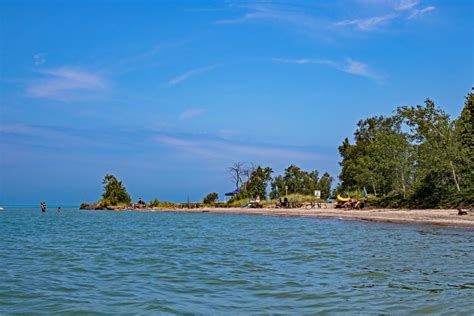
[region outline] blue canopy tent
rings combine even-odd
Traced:
[[[239,193],[239,189],[237,189],[231,192],[225,193],[225,196],[231,196],[235,195]]]

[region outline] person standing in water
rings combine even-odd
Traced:
[[[46,212],[46,203],[47,202],[43,201],[40,203],[41,209],[41,210],[43,213]]]
[[[61,209],[60,205],[57,209],[57,212],[58,214],[61,213]]]

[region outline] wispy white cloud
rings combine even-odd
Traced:
[[[271,61],[279,63],[297,64],[299,65],[316,64],[327,65],[337,70],[354,75],[364,77],[378,81],[381,78],[373,72],[368,65],[362,62],[354,60],[350,58],[346,58],[344,62],[338,62],[333,60],[325,59],[310,59],[312,58],[296,59],[272,58]]]
[[[78,68],[68,67],[63,67],[41,71],[40,73],[46,76],[46,79],[36,81],[28,87],[27,92],[30,97],[37,98],[53,99],[55,100],[66,101],[74,97],[74,93],[86,91],[95,91],[100,90],[106,87],[105,79],[103,79],[97,74]]]
[[[429,12],[435,10],[435,7],[433,6],[429,6],[422,9],[416,9],[412,11],[408,18],[408,19],[412,19],[420,17]]]
[[[234,24],[262,20],[273,21],[283,23],[309,31],[314,31],[321,28],[323,23],[318,19],[299,10],[285,8],[268,5],[259,4],[255,5],[247,5],[248,12],[238,17],[230,19],[224,19],[216,21],[217,24]]]
[[[408,10],[412,9],[418,5],[420,1],[418,0],[402,0],[395,6],[395,10],[400,11]]]
[[[376,80],[380,79],[370,68],[367,64],[347,58],[344,64],[340,69],[345,72],[354,75],[365,77]]]
[[[280,146],[276,146],[249,144],[245,144],[222,139],[214,139],[202,137],[192,137],[188,138],[180,136],[160,135],[156,135],[153,139],[155,143],[169,146],[177,150],[196,155],[202,158],[214,158],[235,159],[235,157],[252,159],[273,157],[271,159],[283,159],[314,160],[321,158],[321,155],[308,150],[299,149]]]
[[[365,6],[372,5],[382,6],[385,10],[389,10],[386,13],[364,18],[348,19],[343,20],[333,23],[333,26],[340,27],[353,26],[357,29],[363,31],[375,31],[381,29],[382,26],[386,26],[397,21],[407,20],[422,16],[426,13],[435,9],[435,6],[428,6],[420,10],[419,7],[421,0],[381,1],[375,1],[367,0],[362,2]]]
[[[189,108],[184,111],[179,115],[179,119],[182,120],[187,120],[195,117],[203,113],[204,111],[203,109],[199,108]]]
[[[349,26],[354,25],[359,29],[363,31],[370,31],[376,29],[380,26],[386,24],[390,21],[398,17],[398,15],[393,13],[389,13],[391,14],[387,14],[380,16],[375,16],[367,18],[362,19],[344,20],[334,23],[334,26]]]
[[[33,56],[34,62],[35,65],[38,66],[44,64],[46,61],[46,54],[44,53],[38,53]]]
[[[310,10],[306,10],[305,5],[299,4],[286,5],[282,3],[264,3],[233,5],[228,9],[233,10],[245,11],[235,17],[216,21],[217,24],[237,24],[255,21],[264,21],[284,24],[305,32],[309,35],[323,37],[327,38],[331,31],[345,27],[352,27],[357,30],[366,32],[379,30],[397,21],[401,21],[422,15],[435,7],[428,7],[424,9],[418,9],[422,0],[355,0],[355,7],[349,12],[354,12],[359,15],[352,18],[329,20],[319,13],[327,9],[329,5],[312,5]],[[313,9],[318,7],[318,11]]]
[[[213,65],[209,66],[193,69],[186,72],[180,75],[169,80],[168,83],[170,85],[175,85],[184,81],[194,76],[213,70],[216,66],[217,65]]]

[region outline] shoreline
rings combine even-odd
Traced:
[[[415,209],[411,210],[405,209],[380,209],[350,210],[330,208],[314,209],[294,208],[296,209],[282,209],[268,208],[256,209],[234,208],[198,208],[166,209],[153,208],[151,209],[134,209],[128,211],[158,212],[207,213],[223,214],[246,215],[277,216],[315,217],[320,218],[329,218],[343,220],[356,220],[372,222],[380,222],[400,224],[420,224],[440,226],[470,228],[474,228],[474,213],[470,212],[466,215],[461,216],[457,215],[458,211],[454,209]]]

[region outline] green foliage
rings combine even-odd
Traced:
[[[206,204],[211,204],[215,203],[218,199],[218,193],[214,192],[211,193],[210,193],[203,199],[203,203]]]
[[[131,203],[131,199],[125,188],[122,184],[122,182],[118,180],[115,176],[106,174],[103,180],[104,190],[102,195],[102,199],[99,203],[100,205],[105,207],[108,206],[124,205],[127,206]]]
[[[351,190],[361,190],[365,187],[370,192],[379,197],[375,202],[378,206],[393,207],[421,207],[425,208],[455,206],[472,202],[473,181],[474,177],[473,173],[474,123],[472,115],[473,109],[473,95],[469,94],[459,120],[454,121],[441,109],[428,99],[421,105],[398,108],[392,117],[374,117],[359,121],[355,135],[355,143],[351,144],[347,138],[338,149],[342,158],[339,192]]]
[[[232,203],[239,200],[249,198],[255,199],[258,195],[262,200],[267,198],[267,187],[271,179],[271,175],[273,172],[272,168],[268,167],[262,168],[261,166],[257,166],[257,167],[250,171],[248,180],[243,183],[240,188],[240,192],[232,197],[229,202]]]
[[[161,202],[156,198],[155,198],[149,202],[148,206],[151,207],[159,207]]]
[[[462,188],[466,188],[466,190],[474,190],[474,118],[474,94],[470,93],[466,99],[465,105],[458,120],[455,122],[456,130],[456,135],[461,147],[460,152],[460,156],[462,159],[461,174],[461,178],[460,180]]]
[[[340,178],[342,182],[341,190],[361,189],[365,187],[368,191],[374,194],[385,194],[392,191],[399,191],[405,194],[407,190],[407,183],[410,176],[409,160],[411,159],[411,146],[407,137],[401,130],[400,125],[400,121],[392,117],[386,118],[381,116],[359,121],[358,128],[355,133],[356,143],[352,146],[346,138],[338,150],[342,157]]]
[[[294,165],[290,165],[285,171],[284,175],[281,175],[274,178],[271,184],[272,192],[271,190],[270,196],[272,199],[276,198],[277,192],[280,197],[286,194],[286,187],[288,187],[288,194],[314,195],[314,190],[321,190],[321,198],[325,199],[330,196],[331,186],[333,179],[326,171],[320,179],[319,176],[319,172],[315,170],[310,172],[305,171]]]

